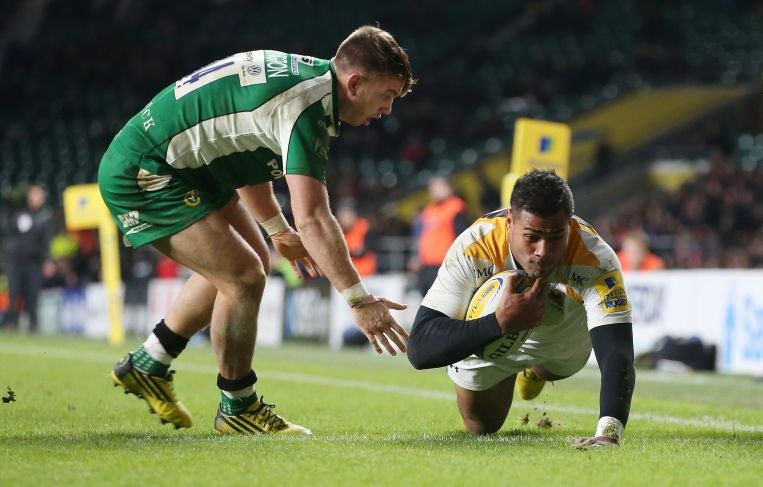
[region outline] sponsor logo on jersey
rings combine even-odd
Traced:
[[[266,73],[268,78],[281,77],[287,77],[289,68],[286,54],[282,53],[278,53],[268,52],[265,58]]]
[[[570,281],[574,284],[579,286],[583,286],[587,283],[589,279],[573,272],[571,272],[570,277]]]
[[[310,56],[301,55],[295,54],[290,55],[290,69],[292,75],[298,76],[300,72],[299,65],[302,64],[309,66],[314,66],[314,58]]]
[[[292,75],[298,76],[299,74],[299,68],[298,61],[296,56],[292,56],[290,60],[291,71]]]
[[[631,308],[620,272],[616,270],[607,273],[597,278],[594,282],[594,287],[601,299],[602,306],[605,313],[609,314],[621,311],[629,311]]]
[[[264,51],[248,51],[234,56],[234,59],[239,67],[239,82],[241,87],[266,83]]]
[[[489,277],[493,275],[494,271],[494,266],[489,266],[489,267],[481,269],[477,268],[476,270],[476,274],[477,278]]]
[[[184,197],[184,203],[190,207],[194,207],[198,206],[201,202],[201,198],[197,190],[191,190],[186,193]]]
[[[152,116],[150,108],[153,102],[149,102],[149,104],[145,107],[141,113],[141,117],[144,129],[147,132],[150,128],[155,126],[154,120]]]
[[[282,178],[284,174],[279,164],[279,162],[273,159],[266,163],[267,166],[271,168],[270,174],[273,179],[277,179]]]
[[[311,56],[301,55],[295,55],[294,57],[300,62],[298,63],[304,64],[309,66],[313,66],[315,58]]]

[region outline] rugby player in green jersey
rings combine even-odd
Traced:
[[[340,121],[356,127],[390,114],[394,100],[407,94],[415,82],[407,54],[387,31],[364,25],[344,40],[331,60],[267,50],[239,53],[207,65],[164,89],[124,126],[105,153],[99,169],[99,188],[120,230],[133,247],[149,244],[194,272],[166,316],[137,351],[127,354],[111,373],[116,384],[144,399],[161,420],[179,427],[191,427],[192,416],[175,395],[169,364],[185,347],[190,337],[208,325],[219,368],[217,383],[222,395],[214,429],[223,433],[311,433],[308,429],[285,420],[255,392],[256,376],[252,368],[258,311],[270,265],[267,245],[255,221],[261,225],[280,253],[312,275],[324,274],[352,308],[354,319],[377,351],[395,354],[393,344],[405,352],[408,334],[388,312],[405,306],[369,294],[352,264],[340,227],[331,213],[325,179],[330,137],[337,137]],[[272,180],[286,177],[297,232],[288,225],[273,194]]]

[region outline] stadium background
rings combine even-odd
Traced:
[[[39,325],[44,332],[87,333],[98,306],[99,257],[95,232],[68,233],[62,228],[61,193],[67,185],[94,182],[99,159],[116,131],[158,90],[209,61],[243,50],[269,48],[329,58],[349,31],[362,24],[376,22],[393,33],[409,53],[420,82],[411,96],[396,103],[392,115],[370,129],[345,127],[333,147],[329,187],[334,203],[351,197],[379,232],[380,274],[407,297],[405,263],[411,248],[410,224],[425,185],[433,174],[447,175],[468,202],[473,217],[497,207],[501,176],[507,171],[515,120],[525,117],[563,122],[573,127],[570,181],[580,215],[594,224],[616,249],[627,230],[640,227],[651,236],[653,247],[671,269],[715,269],[685,278],[699,290],[687,292],[680,273],[660,272],[658,277],[634,276],[639,297],[662,296],[657,305],[662,316],[652,323],[650,340],[670,331],[667,310],[692,308],[695,302],[714,303],[713,322],[689,320],[678,329],[684,335],[698,334],[722,347],[730,327],[742,336],[742,371],[758,373],[763,369],[763,336],[761,271],[730,270],[763,268],[763,119],[761,115],[761,71],[763,67],[763,3],[749,0],[658,2],[615,1],[457,2],[438,1],[365,3],[292,1],[284,3],[192,0],[187,2],[14,0],[3,2],[0,44],[0,218],[6,219],[23,200],[25,184],[40,183],[47,189],[61,238],[75,244],[58,257],[71,265],[67,286],[83,292],[50,292],[42,304],[48,321]],[[325,282],[318,281],[283,294],[284,338],[330,341],[331,295]],[[162,263],[150,250],[122,252],[122,272],[132,331],[141,335],[159,310],[151,302],[151,287]],[[299,309],[325,310],[324,320],[306,319]],[[155,299],[168,299],[173,283],[169,290],[155,291]],[[288,199],[282,186],[278,194],[288,211]]]

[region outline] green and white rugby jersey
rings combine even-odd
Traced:
[[[233,188],[280,178],[285,174],[300,174],[315,177],[325,182],[325,167],[328,157],[329,136],[336,136],[338,123],[333,74],[329,61],[306,56],[263,50],[240,53],[210,64],[184,77],[162,91],[139,113],[132,118],[116,138],[121,147],[143,157],[165,162],[199,186],[210,185],[210,177],[224,187]]]
[[[177,232],[228,202],[237,187],[271,181],[287,174],[299,174],[316,178],[324,182],[329,150],[329,137],[337,135],[339,122],[335,74],[329,61],[301,55],[265,50],[240,53],[212,63],[184,77],[160,92],[118,132],[102,160],[99,169],[99,185],[104,199],[119,227],[135,247]]]

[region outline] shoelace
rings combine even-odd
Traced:
[[[261,405],[256,412],[259,416],[260,415],[264,416],[264,422],[272,428],[275,427],[285,425],[285,421],[278,414],[274,412],[275,404],[268,404],[264,402],[264,395],[259,398]]]

